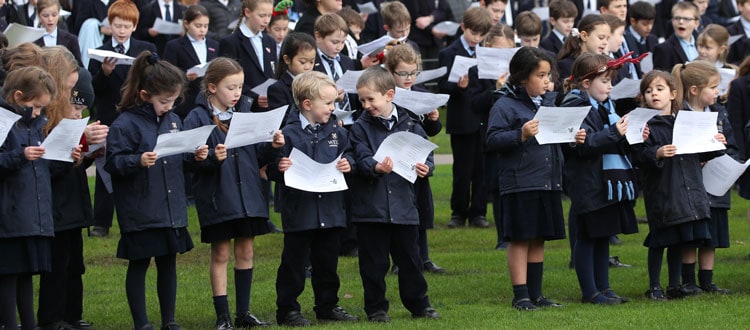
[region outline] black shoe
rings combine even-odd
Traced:
[[[138,329],[139,330],[155,330],[155,329],[152,324],[147,324]]]
[[[470,226],[480,228],[486,228],[490,227],[490,223],[487,221],[485,216],[477,216],[472,219],[469,223]]]
[[[305,318],[299,311],[291,311],[285,314],[283,318],[278,318],[277,316],[277,321],[278,325],[282,326],[301,327],[311,326],[313,323]]]
[[[327,313],[317,313],[317,320],[338,321],[358,321],[359,319],[357,316],[349,314],[346,310],[339,306],[337,306]]]
[[[433,262],[432,261],[428,261],[423,264],[423,268],[424,272],[428,272],[436,274],[442,274],[447,273],[445,269],[437,265]]]
[[[632,267],[631,265],[627,264],[625,264],[620,261],[618,256],[610,256],[609,259],[609,267],[612,268],[628,268]]]
[[[689,283],[691,284],[686,284],[682,285],[681,289],[685,294],[685,296],[692,296],[702,294],[703,290],[693,283]]]
[[[537,306],[534,305],[529,298],[523,298],[521,299],[515,300],[512,302],[512,306],[516,309],[520,311],[533,311],[537,310]]]
[[[423,311],[416,313],[412,313],[412,317],[415,318],[437,319],[441,318],[439,314],[431,307],[428,307],[423,310]]]
[[[448,229],[449,228],[453,228],[462,227],[465,225],[465,218],[458,216],[451,216],[451,218],[447,224]]]
[[[89,322],[84,320],[79,320],[72,322],[68,322],[72,327],[73,329],[82,330],[94,330],[93,324]]]
[[[683,285],[675,287],[667,287],[667,295],[668,299],[678,299],[686,297],[701,294],[702,290],[693,284],[689,284],[687,285]]]
[[[399,267],[398,266],[394,264],[391,269],[391,273],[395,275],[397,275],[399,271]]]
[[[620,245],[624,243],[619,239],[617,235],[614,235],[609,237],[609,241],[610,245]]]
[[[608,298],[613,299],[619,300],[624,303],[629,301],[629,299],[624,297],[620,296],[614,292],[611,288],[609,288],[602,291],[601,294]]]
[[[181,327],[177,324],[173,322],[166,325],[164,325],[159,329],[164,330],[181,330]]]
[[[495,248],[497,250],[507,250],[508,246],[508,242],[506,241],[502,241],[497,244]]]
[[[716,285],[717,284],[711,283],[710,285],[706,286],[701,286],[701,288],[704,292],[714,294],[730,294],[731,292],[730,290],[721,288]]]
[[[282,230],[275,225],[271,220],[267,220],[268,226],[270,230],[271,233],[283,233],[283,230]]]
[[[552,307],[562,307],[563,305],[554,302],[543,296],[541,296],[532,302],[535,306],[539,308]]]
[[[72,325],[68,323],[63,321],[59,321],[52,324],[45,325],[41,326],[39,326],[39,329],[44,330],[73,330],[75,329]]]
[[[243,314],[236,317],[234,323],[236,328],[241,328],[262,327],[267,327],[271,324],[262,321],[248,311]]]
[[[623,302],[621,300],[610,298],[606,296],[601,293],[596,293],[593,297],[586,299],[587,298],[582,298],[582,302],[585,303],[589,303],[597,305],[615,305],[620,304]]]
[[[230,314],[223,314],[217,317],[216,326],[216,330],[232,330],[235,328],[232,326],[231,319],[229,315]]]
[[[662,288],[658,286],[656,287],[651,288],[645,292],[645,296],[650,299],[652,300],[663,301],[667,300],[667,298]]]
[[[388,312],[382,311],[384,310],[379,310],[367,316],[368,320],[368,321],[378,323],[387,323],[391,320],[387,313]]]
[[[89,237],[105,237],[109,235],[109,229],[108,227],[94,226],[94,227],[89,233]]]

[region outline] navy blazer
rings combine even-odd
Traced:
[[[288,118],[291,110],[295,105],[291,87],[293,80],[292,76],[286,72],[279,77],[278,81],[268,87],[268,97],[269,109],[274,109],[286,105],[290,105],[287,109],[286,116]],[[287,123],[287,119],[282,122],[282,127]]]
[[[629,29],[626,26],[625,32],[623,36],[627,45],[629,50],[634,52],[634,58],[644,53],[653,52],[654,47],[659,44],[656,35],[650,34],[647,36],[645,45],[640,45],[639,40],[640,36],[635,36],[631,34]],[[639,63],[635,64],[636,70],[638,72],[639,78],[643,76],[642,70]]]
[[[548,51],[554,53],[554,58],[556,58],[563,46],[563,42],[559,39],[555,33],[551,32],[550,31],[549,35],[540,42],[539,47]]]
[[[117,106],[120,102],[121,98],[121,89],[129,71],[132,66],[126,65],[117,65],[109,76],[105,76],[101,68],[101,62],[91,59],[88,68],[92,75],[94,90],[96,97],[94,103],[94,119],[100,120],[102,124],[110,126],[118,115]],[[151,43],[130,38],[130,47],[125,54],[132,57],[137,57],[140,53],[147,50],[152,52],[156,52],[156,47]],[[115,51],[110,41],[97,48],[98,49]]]
[[[411,16],[411,29],[408,38],[414,41],[417,45],[425,47],[437,47],[441,46],[441,40],[434,37],[432,33],[432,29],[435,25],[448,19],[450,15],[450,9],[446,0],[431,1],[415,0],[402,0],[401,2],[405,5]],[[416,18],[431,15],[434,17],[433,23],[428,26],[424,29],[418,29],[416,26]]]
[[[201,63],[187,35],[171,40],[166,44],[163,59],[173,64],[185,72],[189,69]],[[190,111],[195,107],[195,99],[201,89],[202,76],[201,77],[189,82],[181,104],[177,105],[174,111],[183,119],[187,116]],[[218,57],[218,42],[211,39],[206,39],[206,63]]]
[[[750,54],[750,39],[747,38],[744,29],[740,21],[739,21],[727,27],[727,29],[731,36],[741,35],[742,37],[731,45],[730,45],[727,57],[727,63],[738,65]]]
[[[471,100],[466,89],[459,88],[457,83],[448,82],[448,73],[438,80],[438,88],[441,93],[450,94],[450,98],[447,104],[446,127],[446,133],[451,134],[471,134],[479,130],[481,123],[479,116],[471,110],[470,112]],[[446,66],[447,72],[451,71],[456,56],[471,57],[463,46],[460,39],[457,39],[447,47],[439,52],[439,67]]]
[[[149,35],[148,30],[153,27],[154,23],[157,18],[162,18],[161,9],[157,0],[154,0],[141,8],[140,9],[140,17],[134,36],[141,40],[153,43],[156,47],[159,54],[163,57],[166,44],[168,41],[179,38],[179,35],[168,35],[158,34],[157,36],[153,37]],[[174,1],[171,3],[172,15],[172,22],[177,22],[183,18],[184,7],[180,4]]]
[[[297,22],[295,26],[294,32],[299,32],[306,33],[314,37],[314,25],[315,21],[318,17],[322,15],[318,10],[315,5],[311,6],[307,5],[307,9],[302,14],[300,18]]]
[[[274,40],[266,34],[262,34],[263,53],[263,59],[259,59],[258,59],[254,49],[249,39],[242,34],[240,28],[237,28],[235,32],[220,41],[219,46],[219,56],[228,57],[237,60],[244,69],[244,82],[242,94],[249,96],[256,100],[258,99],[258,95],[250,90],[274,77],[274,73],[277,56],[276,55],[276,44]],[[255,112],[267,111],[267,108],[260,108],[257,102],[253,102],[252,111]],[[260,60],[265,64],[261,68]]]
[[[653,53],[653,68],[666,71],[670,73],[675,65],[686,63],[688,60],[687,56],[681,46],[677,36],[672,34],[666,41],[656,46]]]
[[[351,110],[355,112],[354,119],[358,118],[361,112],[361,104],[359,101],[359,96],[355,93],[348,93]],[[342,69],[342,74],[349,70],[354,70],[355,66],[354,61],[344,54],[340,53],[338,62]],[[313,69],[314,70],[328,75],[324,65],[322,65],[323,60],[320,55],[320,53],[316,52],[316,56],[315,63]],[[334,78],[330,74],[329,77]]]
[[[73,55],[78,63],[79,67],[84,67],[81,58],[81,53],[79,44],[76,36],[58,27],[57,32],[56,45],[63,46],[69,50]],[[34,43],[44,48],[43,36],[42,38],[37,39]]]

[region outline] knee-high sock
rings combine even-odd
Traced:
[[[598,291],[600,292],[610,288],[609,275],[609,238],[603,238],[595,241],[593,257],[594,280]]]
[[[713,282],[712,277],[713,279],[713,270],[708,270],[700,269],[698,273],[698,277],[701,288],[702,287],[707,288],[705,287],[710,287]]]
[[[660,279],[663,259],[664,248],[649,248],[648,251],[648,259],[647,257],[649,280],[649,288],[661,287],[660,283]]]
[[[236,312],[237,316],[242,315],[249,310],[250,305],[251,289],[253,273],[253,269],[252,268],[248,269],[235,269],[234,273],[235,273]]]
[[[20,318],[22,330],[33,329],[36,327],[33,297],[33,283],[31,275],[18,275],[16,302],[18,306],[18,311]]]
[[[4,325],[4,329],[9,330],[14,330],[18,329],[18,325],[16,317],[17,275],[2,275],[0,278],[0,324]]]
[[[157,291],[160,307],[161,321],[163,326],[175,322],[175,316],[176,294],[177,286],[176,263],[176,255],[174,254],[155,258],[157,269]]]
[[[527,283],[529,295],[532,300],[535,300],[542,296],[543,269],[543,262],[539,262],[537,263],[527,263]]]
[[[695,262],[691,263],[682,263],[682,268],[681,272],[682,278],[682,283],[685,284],[691,284],[695,285],[696,283],[695,266]]]
[[[682,252],[683,248],[679,246],[672,246],[667,248],[667,263],[668,267],[669,287],[676,287],[680,285],[680,281],[682,264]]]
[[[594,296],[598,291],[595,285],[594,262],[594,240],[576,240],[573,252],[573,257],[575,268],[583,298],[588,299]]]
[[[133,260],[129,261],[126,277],[126,293],[135,329],[139,329],[149,323],[146,309],[145,286],[145,281],[146,273],[150,263],[150,257],[149,259]]]

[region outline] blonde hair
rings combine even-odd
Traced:
[[[292,84],[292,92],[295,104],[301,112],[302,104],[305,100],[316,100],[322,97],[322,89],[327,86],[333,87],[336,90],[336,83],[326,74],[316,71],[309,71],[296,76]]]
[[[400,44],[391,47],[388,51],[385,56],[385,65],[386,69],[392,73],[395,72],[396,68],[399,63],[416,64],[419,71],[421,68],[421,58],[410,44]]]
[[[49,120],[44,128],[45,134],[52,130],[63,118],[67,109],[71,106],[70,101],[72,86],[68,86],[68,80],[71,74],[78,74],[79,67],[75,58],[69,50],[62,46],[44,47],[40,53],[43,59],[41,67],[48,72],[55,82],[57,92],[47,107],[47,116]]]
[[[684,64],[679,64],[675,65],[672,71],[679,98],[689,102],[690,96],[689,90],[692,86],[696,86],[698,89],[702,89],[707,86],[712,78],[720,77],[720,74],[714,64],[703,60],[699,60]]]
[[[730,36],[728,30],[724,27],[720,25],[714,24],[710,24],[705,27],[698,37],[697,42],[698,46],[705,46],[709,40],[714,41],[719,47],[724,46],[726,47],[724,51],[719,54],[718,59],[720,62],[725,63],[728,52],[729,46],[728,42]]]

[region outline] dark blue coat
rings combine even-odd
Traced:
[[[380,174],[375,172],[375,167],[378,162],[372,158],[382,142],[392,133],[403,131],[408,131],[427,138],[421,126],[416,123],[408,114],[406,110],[397,106],[398,120],[390,131],[377,119],[366,112],[362,114],[352,127],[350,133],[350,144],[356,165],[356,175],[352,176],[350,187],[352,203],[351,222],[384,223],[407,225],[419,225],[419,218],[413,184],[394,172],[387,174]],[[425,163],[430,169],[430,175],[434,169],[433,157],[431,153]]]
[[[653,69],[663,70],[669,72],[671,72],[674,66],[678,64],[686,63],[688,60],[686,53],[682,48],[678,37],[673,34],[662,43],[654,47],[653,54]]]
[[[53,215],[55,232],[59,232],[72,229],[78,229],[94,225],[93,212],[86,168],[90,166],[93,160],[87,159],[81,164],[71,168],[60,174],[53,176],[51,184],[52,184]]]
[[[211,151],[206,161],[193,163],[195,170],[193,176],[192,188],[201,227],[212,225],[232,220],[254,217],[259,218],[269,218],[268,203],[264,197],[259,174],[260,167],[273,161],[277,152],[267,143],[256,144],[227,150],[227,158],[219,163],[212,154],[217,144],[223,144],[227,135],[216,127],[211,134],[207,143]],[[185,129],[190,129],[213,124],[213,113],[203,93],[196,100],[196,106],[184,120]],[[243,96],[235,107],[235,112],[250,112],[251,100]]]
[[[181,130],[182,125],[179,116],[171,111],[158,118],[151,103],[124,110],[111,126],[108,132],[105,169],[111,174],[114,200],[121,232],[126,233],[158,228],[176,228],[187,227],[187,203],[185,195],[183,168],[183,155],[175,155],[159,158],[153,166],[146,168],[141,165],[141,154],[152,151],[156,145],[158,135]]]
[[[729,119],[728,110],[718,103],[710,106],[711,112],[718,112],[717,119],[717,128],[718,132],[724,135],[727,142],[725,153],[736,160],[740,161],[740,151],[736,142],[735,141],[733,129]],[[731,206],[731,190],[722,196],[709,195],[709,205],[713,208],[722,208],[729,209]]]
[[[467,89],[460,88],[457,83],[448,82],[449,75],[447,74],[438,80],[438,88],[441,93],[450,94],[450,98],[446,106],[446,133],[451,134],[471,134],[476,132],[480,129],[481,123],[479,115],[471,110],[471,101]],[[456,56],[471,57],[463,46],[460,39],[458,39],[444,49],[440,51],[439,58],[439,66],[445,66],[450,73]]]
[[[291,86],[293,79],[291,75],[287,72],[284,72],[279,78],[277,82],[269,86],[267,94],[268,97],[269,109],[275,109],[285,105],[289,105],[285,118],[289,118],[291,111],[295,106]],[[280,127],[283,127],[288,123],[285,119]]]
[[[523,124],[534,118],[537,108],[523,88],[512,88],[504,87],[505,93],[493,106],[490,115],[487,137],[487,147],[489,152],[499,152],[499,164],[498,168],[499,188],[501,194],[538,190],[547,191],[562,191],[562,182],[563,156],[559,144],[553,144],[539,145],[535,138],[531,138],[521,143],[521,132]],[[542,106],[554,106],[555,92],[547,92],[543,97]]]

